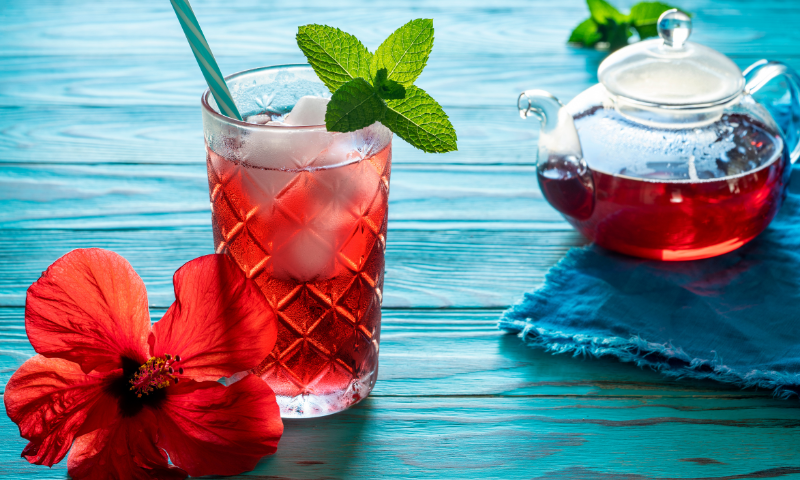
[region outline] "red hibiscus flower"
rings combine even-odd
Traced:
[[[62,460],[72,446],[67,468],[72,479],[182,479],[187,476],[236,474],[253,469],[260,458],[275,452],[283,427],[273,391],[257,376],[249,375],[227,387],[216,380],[251,369],[270,353],[276,340],[276,318],[258,287],[225,255],[207,255],[185,264],[174,274],[175,301],[161,320],[151,327],[145,285],[126,260],[114,253],[97,248],[72,251],[55,262],[28,290],[25,315],[27,335],[38,355],[25,362],[7,383],[4,398],[7,414],[19,426],[21,435],[30,441],[21,454],[31,463],[51,466]]]

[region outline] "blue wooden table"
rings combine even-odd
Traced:
[[[501,311],[540,283],[546,271],[571,247],[586,242],[543,200],[536,184],[534,165],[538,124],[519,120],[514,104],[520,90],[543,87],[566,101],[596,81],[596,69],[605,54],[565,46],[570,29],[588,15],[583,1],[447,0],[374,2],[195,0],[194,8],[225,74],[263,65],[304,62],[293,37],[299,24],[326,23],[358,35],[372,50],[393,30],[411,18],[433,17],[437,40],[427,68],[417,83],[443,104],[459,134],[459,152],[427,156],[396,140],[391,194],[380,377],[372,396],[346,412],[322,419],[288,421],[277,454],[262,461],[248,476],[266,479],[368,478],[705,479],[800,478],[800,403],[775,400],[767,392],[741,391],[710,383],[667,381],[656,373],[611,361],[554,356],[524,347],[518,338],[500,333],[494,325]],[[203,81],[168,1],[0,0],[0,387],[33,351],[24,331],[24,291],[51,262],[72,248],[100,246],[124,255],[146,281],[154,319],[172,302],[171,274],[187,260],[213,251],[199,102]],[[795,0],[675,0],[696,15],[693,39],[727,53],[742,68],[765,56],[800,67],[800,3]],[[49,468],[29,465],[18,456],[26,443],[4,414],[0,415],[0,479],[64,479],[67,462]]]

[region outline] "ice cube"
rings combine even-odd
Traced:
[[[362,160],[345,166],[328,169],[323,169],[316,172],[316,180],[319,185],[325,208],[315,220],[319,225],[318,231],[330,232],[329,241],[338,247],[342,246],[351,232],[358,224],[361,218],[366,215],[379,191],[380,181],[380,174],[372,163],[368,160]]]
[[[321,97],[311,96],[305,96],[300,98],[290,113],[286,117],[284,121],[285,125],[302,126],[325,125],[325,115],[329,99]]]
[[[335,275],[335,248],[330,242],[330,233],[315,231],[320,226],[311,224],[294,231],[280,231],[276,236],[276,247],[271,258],[273,266],[273,277],[287,279],[304,282],[320,279],[330,278]]]
[[[246,136],[244,144],[240,149],[241,153],[241,161],[250,166],[273,169],[301,169],[306,167],[333,142],[333,138],[328,132],[311,129],[280,128],[268,129],[255,135]],[[282,125],[269,122],[268,126],[278,126]]]
[[[273,120],[273,116],[269,113],[264,113],[260,114],[252,115],[244,117],[244,121],[247,123],[259,125],[269,124]]]
[[[312,168],[330,167],[338,165],[343,165],[360,160],[362,156],[359,151],[357,144],[352,133],[341,133],[339,134],[334,134],[332,143],[326,149],[319,153],[309,165]]]

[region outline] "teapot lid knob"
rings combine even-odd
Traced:
[[[684,44],[691,34],[692,28],[692,22],[690,17],[677,9],[671,9],[661,14],[657,22],[657,28],[659,36],[663,39],[665,45],[677,49],[682,48]]]
[[[703,45],[688,41],[692,28],[691,17],[675,8],[662,13],[656,24],[660,39],[643,40],[623,48],[609,55],[601,64],[598,71],[599,80],[610,93],[619,99],[626,99],[649,108],[710,108],[730,102],[741,94],[745,85],[743,74],[737,65],[723,54]]]

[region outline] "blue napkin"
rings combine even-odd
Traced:
[[[800,177],[800,169],[795,169],[789,192],[780,212],[765,232],[739,250],[714,258],[688,262],[661,262],[638,259],[614,253],[593,245],[571,249],[561,261],[548,272],[543,286],[504,313],[499,323],[500,328],[520,335],[526,343],[557,353],[596,356],[613,356],[623,361],[653,368],[668,376],[715,380],[740,386],[771,389],[777,396],[786,398],[800,394]]]

